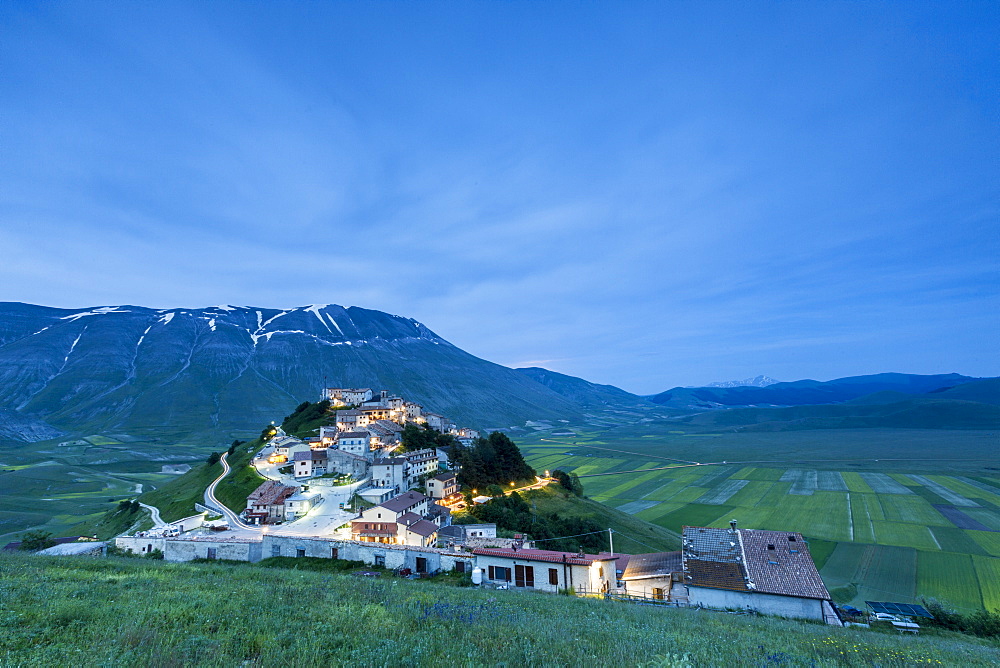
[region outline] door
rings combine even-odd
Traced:
[[[427,559],[423,557],[416,557],[416,573],[427,573]]]
[[[333,547],[332,549],[331,547],[331,558],[334,559],[338,559],[339,557],[339,551],[337,547]]]
[[[533,567],[520,565],[515,565],[515,587],[534,587],[533,572]]]
[[[664,595],[662,588],[653,588],[652,595],[653,599],[658,600],[664,600]]]
[[[217,558],[216,556],[217,554],[217,549],[215,548],[208,548],[207,551],[207,559],[213,560]]]

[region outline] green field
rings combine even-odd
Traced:
[[[136,441],[97,435],[82,439],[49,441],[29,444],[0,444],[0,541],[14,541],[22,531],[36,527],[58,536],[100,533],[99,527],[106,512],[122,499],[131,498],[176,479],[177,475],[161,473],[165,464],[198,464],[204,460],[203,446]]]
[[[998,586],[983,577],[995,570],[1000,559],[1000,471],[996,466],[998,442],[993,433],[919,430],[840,430],[782,433],[686,434],[675,428],[624,425],[605,430],[574,430],[574,436],[555,436],[543,430],[516,440],[531,465],[540,470],[559,468],[579,474],[588,497],[678,534],[684,525],[724,526],[733,518],[746,528],[798,531],[823,546],[822,574],[836,600],[862,607],[866,599],[917,602],[923,597],[941,600],[958,609],[998,607]],[[952,506],[988,530],[960,528],[934,505]]]

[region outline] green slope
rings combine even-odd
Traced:
[[[996,644],[944,632],[916,637],[769,618],[742,617],[691,610],[656,609],[611,601],[509,591],[486,591],[391,578],[363,578],[326,572],[220,564],[174,564],[134,559],[69,559],[0,555],[0,579],[3,583],[5,632],[0,637],[0,664],[41,666],[256,665],[378,665],[382,666],[503,665],[621,666],[808,665],[814,666],[933,665],[990,666],[1000,664],[1000,650]]]

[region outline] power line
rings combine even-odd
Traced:
[[[569,536],[548,538],[544,539],[532,539],[532,542],[539,542],[544,541],[559,540],[567,538],[579,537],[584,536],[596,534],[601,534],[606,533],[607,529],[598,531],[591,532]]]

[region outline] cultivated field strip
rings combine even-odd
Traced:
[[[1000,486],[990,485],[992,478],[890,472],[827,470],[806,466],[716,465],[647,471],[641,469],[663,464],[623,454],[619,456],[564,446],[527,451],[531,465],[577,472],[637,471],[616,476],[585,479],[586,495],[646,521],[677,531],[683,526],[726,526],[731,518],[748,528],[800,531],[827,556],[821,571],[837,602],[863,606],[863,600],[895,600],[918,603],[920,595],[936,598],[962,609],[976,609],[1000,598],[1000,586],[991,579],[1000,575]],[[678,448],[657,453],[678,457],[693,456]],[[639,451],[648,445],[636,443],[610,445]]]
[[[734,495],[750,482],[746,480],[734,480],[730,479],[723,482],[719,485],[699,498],[696,502],[705,504],[718,505],[724,504]]]
[[[954,479],[979,490],[987,492],[994,495],[1000,495],[1000,480],[994,484],[985,483],[962,476],[954,476]]]
[[[789,469],[781,476],[780,481],[785,482],[790,482],[791,486],[788,493],[794,495],[799,495],[810,496],[816,491],[818,478],[816,470],[809,470]]]
[[[880,494],[913,494],[912,490],[909,489],[892,478],[888,475],[883,473],[863,473],[858,474],[870,487],[873,492]]]
[[[972,559],[976,569],[984,605],[987,609],[1000,610],[1000,559],[973,555]]]
[[[910,474],[908,477],[914,481],[926,487],[936,494],[943,498],[953,505],[961,507],[979,507],[979,504],[956,493],[944,486],[922,475]]]
[[[824,491],[840,491],[845,492],[849,491],[846,483],[840,472],[834,471],[818,471],[817,489]]]
[[[656,501],[639,501],[632,501],[619,506],[617,506],[617,510],[633,515],[658,505],[660,503]]]
[[[949,607],[975,611],[983,606],[983,599],[978,575],[971,555],[929,551],[917,551],[917,590],[923,595],[946,603]]]

